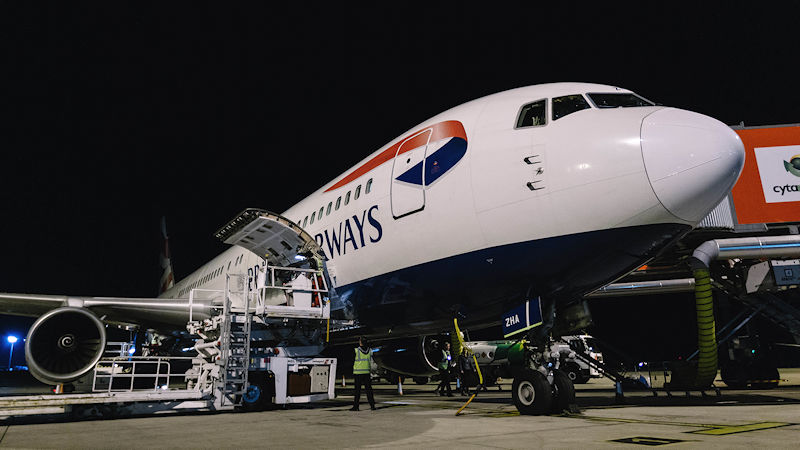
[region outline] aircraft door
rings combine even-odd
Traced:
[[[425,183],[424,175],[425,171],[425,158],[432,131],[431,129],[427,129],[407,139],[399,146],[394,159],[392,171],[392,177],[390,191],[392,215],[396,219],[422,210],[425,205],[425,193],[424,189]]]

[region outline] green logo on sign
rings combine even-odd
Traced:
[[[791,157],[790,161],[784,161],[784,166],[787,171],[796,176],[800,178],[800,155],[795,155]]]

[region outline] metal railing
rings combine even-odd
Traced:
[[[99,392],[159,391],[168,389],[174,377],[180,377],[185,381],[194,378],[198,378],[200,374],[182,372],[178,373],[172,373],[172,363],[180,361],[189,363],[186,368],[190,367],[194,357],[127,357],[125,358],[109,358],[101,359],[95,367],[92,384],[92,392]]]
[[[106,358],[126,358],[130,356],[130,350],[136,346],[130,342],[107,342],[104,350],[103,357]]]
[[[293,290],[293,287],[275,283],[275,272],[286,272],[309,273],[317,276],[311,276],[312,289],[303,289],[303,292],[326,293],[328,292],[327,283],[323,274],[322,270],[274,266],[268,266],[270,284],[262,287],[265,288],[272,288],[286,290]],[[319,285],[317,277],[321,281],[322,286]]]
[[[298,313],[311,313],[321,317],[326,315],[323,311],[327,305],[328,299],[326,295],[329,291],[326,279],[322,270],[275,266],[267,266],[268,271],[263,280],[259,280],[258,274],[254,277],[249,276],[242,282],[243,290],[229,290],[229,295],[242,298],[241,304],[249,303],[251,311],[256,314],[272,313],[276,315]],[[298,307],[294,305],[267,305],[265,301],[267,289],[272,289],[317,295],[318,299],[317,305],[310,308]],[[189,291],[189,322],[193,321],[193,311],[195,302],[200,298],[205,299],[224,298],[225,290],[202,289],[196,288]],[[291,280],[295,280],[301,274],[308,274],[310,287],[299,287],[291,285]],[[211,304],[210,308],[220,310],[224,309],[222,304]],[[231,305],[233,311],[242,306]],[[249,296],[249,302],[245,301],[245,296]],[[281,279],[283,278],[287,280],[286,285]]]

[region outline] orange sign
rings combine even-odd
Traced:
[[[784,126],[780,127],[757,128],[734,130],[741,138],[745,147],[746,157],[744,168],[740,177],[732,192],[738,223],[742,224],[753,223],[765,223],[796,222],[800,221],[800,126]]]

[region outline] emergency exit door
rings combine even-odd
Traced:
[[[426,154],[432,131],[431,129],[427,129],[407,139],[399,146],[394,159],[392,171],[392,177],[390,190],[391,194],[391,208],[393,217],[397,219],[422,210],[425,205],[425,189],[424,168]]]

